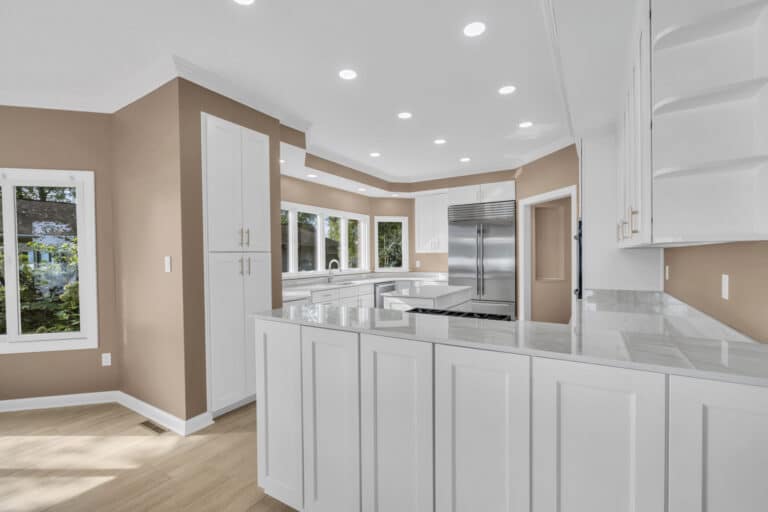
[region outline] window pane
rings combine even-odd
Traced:
[[[359,268],[360,264],[359,260],[360,256],[359,246],[360,248],[360,224],[358,220],[352,219],[348,219],[348,268],[353,269]]]
[[[317,231],[318,215],[301,212],[297,212],[298,236],[298,271],[312,271],[317,270]]]
[[[0,187],[0,334],[6,334],[6,313],[5,290],[4,260],[5,256],[3,227],[2,208],[3,203],[2,192],[2,187]]]
[[[335,259],[338,263],[340,269],[341,249],[341,217],[326,216],[324,221],[325,245],[325,269],[329,268],[330,262]]]
[[[76,207],[76,189],[71,187],[16,187],[16,204],[18,245],[21,333],[76,332],[80,330],[80,317]]]
[[[378,259],[379,267],[386,268],[397,268],[402,267],[402,223],[398,222],[378,222]]]
[[[290,252],[289,245],[289,212],[286,210],[281,210],[281,238],[282,260],[282,272],[289,272],[289,256]]]

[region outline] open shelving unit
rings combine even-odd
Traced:
[[[653,245],[679,245],[768,239],[768,207],[763,205],[768,194],[768,0],[652,0],[652,133]]]

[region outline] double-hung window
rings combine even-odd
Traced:
[[[0,354],[94,348],[98,346],[94,201],[93,172],[14,169],[0,169]]]
[[[330,265],[342,272],[363,272],[368,270],[367,246],[368,216],[349,212],[339,211],[292,203],[283,202],[281,208],[281,224],[282,270],[285,275],[293,275],[326,272]]]

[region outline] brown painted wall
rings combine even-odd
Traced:
[[[122,390],[180,418],[185,418],[185,343],[182,265],[187,256],[182,247],[178,81],[174,80],[115,113],[113,117],[114,146],[113,161],[115,176],[114,225],[118,287],[117,305],[121,322],[122,354]],[[166,255],[172,256],[174,272],[165,274],[163,260]]]
[[[531,295],[531,319],[535,321],[561,323],[569,323],[571,314],[571,202],[570,197],[536,205],[532,209],[532,272]]]
[[[204,283],[201,140],[201,113],[205,112],[261,133],[267,134],[270,138],[270,190],[271,212],[272,281],[273,307],[282,307],[282,288],[280,252],[280,172],[279,168],[281,131],[278,120],[183,79],[178,79],[181,153],[181,202],[183,265],[184,336],[184,357],[186,372],[186,419],[206,411]]]
[[[98,280],[99,349],[92,350],[6,355],[0,356],[0,400],[40,396],[113,390],[119,387],[119,366],[100,367],[100,352],[112,352],[116,363],[120,357],[115,309],[115,286],[113,258],[112,199],[112,177],[110,161],[110,136],[111,128],[109,115],[39,109],[0,107],[0,167],[43,169],[90,170],[95,173],[96,229]]]
[[[665,263],[670,268],[670,279],[664,283],[666,292],[762,343],[768,343],[768,241],[665,249]],[[728,274],[730,283],[730,300],[721,299],[721,274]]]

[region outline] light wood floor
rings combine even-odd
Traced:
[[[169,432],[158,434],[140,425],[144,418],[116,404],[98,405],[0,414],[0,512],[52,511],[94,512],[147,511],[218,511],[286,512],[294,510],[265,495],[256,482],[256,452],[255,407],[251,405],[218,418],[213,426],[185,438]]]

